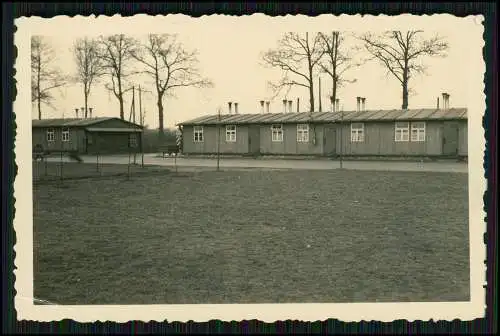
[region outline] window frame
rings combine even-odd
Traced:
[[[48,130],[47,128],[46,134],[46,138],[48,142],[55,142],[55,129],[53,128],[49,128]]]
[[[410,141],[410,122],[395,122],[394,127],[394,141],[397,142],[406,142]],[[406,124],[406,127],[397,126],[402,124]],[[405,131],[406,131],[407,139],[404,138]]]
[[[132,148],[136,148],[138,143],[137,140],[137,134],[135,133],[130,133],[129,136],[129,147]]]
[[[193,126],[193,142],[196,143],[203,143],[204,141],[204,127],[202,126]]]
[[[61,136],[61,141],[64,142],[69,142],[70,140],[70,129],[67,127],[66,127],[62,129]]]
[[[296,139],[298,143],[308,143],[309,141],[309,124],[297,124],[297,137]]]
[[[351,131],[350,134],[351,143],[355,143],[364,142],[365,140],[365,130],[364,123],[357,122],[355,123],[351,123],[350,126]],[[361,127],[354,127],[354,125],[361,125]]]
[[[282,124],[272,124],[271,127],[271,138],[272,142],[283,142],[284,137],[283,126]],[[276,134],[276,138],[275,136]]]
[[[236,125],[226,125],[225,130],[226,128],[226,142],[236,142],[237,136]],[[233,137],[234,135],[234,139]]]
[[[426,140],[426,125],[425,121],[421,121],[417,122],[412,122],[411,124],[410,137],[410,141],[413,142],[425,142]],[[416,130],[416,137],[414,140],[414,130]],[[420,124],[422,125],[422,127],[418,127],[414,126]],[[422,137],[419,136],[423,135],[422,136]]]

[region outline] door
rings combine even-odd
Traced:
[[[325,126],[324,130],[323,145],[323,154],[326,155],[335,155],[336,143],[336,131],[334,127],[332,126]]]
[[[260,151],[260,127],[258,126],[253,126],[248,128],[248,143],[249,153],[254,154],[258,154]]]
[[[457,122],[444,122],[442,130],[442,155],[457,155],[458,153],[459,130]]]

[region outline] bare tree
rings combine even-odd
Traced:
[[[412,77],[416,75],[425,73],[426,67],[419,61],[424,57],[445,56],[449,45],[438,35],[427,39],[421,38],[422,30],[404,32],[398,31],[387,32],[381,35],[375,36],[368,34],[361,37],[367,51],[384,65],[388,72],[392,74],[402,84],[402,109],[408,109],[408,100],[409,82]]]
[[[42,36],[32,36],[31,41],[31,78],[32,102],[36,103],[38,112],[38,119],[42,119],[42,104],[52,106],[53,95],[52,91],[57,88],[60,88],[67,84],[61,72],[55,65],[55,61],[56,59],[54,51],[48,42]]]
[[[132,58],[132,54],[137,46],[135,39],[128,37],[122,34],[118,34],[109,36],[100,37],[99,41],[100,47],[100,55],[103,71],[110,77],[111,83],[105,84],[106,89],[112,92],[119,101],[119,111],[121,120],[125,118],[124,111],[124,94],[126,90],[124,80],[133,73],[128,70],[128,66]]]
[[[315,71],[322,54],[319,35],[310,39],[308,32],[303,35],[292,32],[288,32],[278,42],[278,47],[264,53],[262,57],[265,64],[271,67],[282,69],[282,77],[277,83],[269,82],[276,96],[280,93],[282,89],[287,89],[287,93],[293,86],[300,86],[308,89],[310,106],[310,111],[313,112],[315,107],[314,102],[314,83]]]
[[[337,89],[345,83],[354,83],[356,79],[349,80],[344,76],[347,71],[362,64],[361,60],[356,61],[353,55],[359,50],[356,47],[348,49],[344,46],[345,39],[342,33],[336,31],[329,33],[319,33],[319,37],[321,42],[321,47],[323,56],[319,63],[321,70],[331,78],[332,84],[332,91],[331,95],[334,102],[337,97]]]
[[[89,98],[92,86],[103,73],[102,62],[99,51],[99,45],[97,40],[86,38],[81,38],[76,41],[73,47],[73,51],[77,69],[76,81],[82,84],[84,96],[84,117],[88,118],[88,98]]]
[[[150,34],[146,43],[139,49],[131,53],[135,59],[144,65],[144,73],[153,79],[157,97],[158,116],[159,124],[159,136],[163,140],[164,130],[164,109],[163,100],[166,94],[171,96],[178,88],[192,87],[205,88],[212,87],[213,83],[208,79],[202,77],[198,67],[199,63],[197,50],[187,51],[177,39],[177,35],[163,34]]]

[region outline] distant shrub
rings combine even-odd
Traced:
[[[175,144],[176,140],[176,134],[174,130],[166,129],[164,132],[164,137],[163,142],[160,143],[159,137],[158,130],[154,129],[144,129],[143,134],[143,151],[146,153],[156,153],[160,151],[161,147],[167,144]]]

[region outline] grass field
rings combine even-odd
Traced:
[[[468,204],[467,174],[351,171],[301,171],[297,170],[277,171],[247,171],[207,172],[138,176],[128,181],[124,178],[75,180],[64,183],[48,183],[34,186],[34,297],[61,304],[276,303],[311,302],[465,301],[469,300]]]

